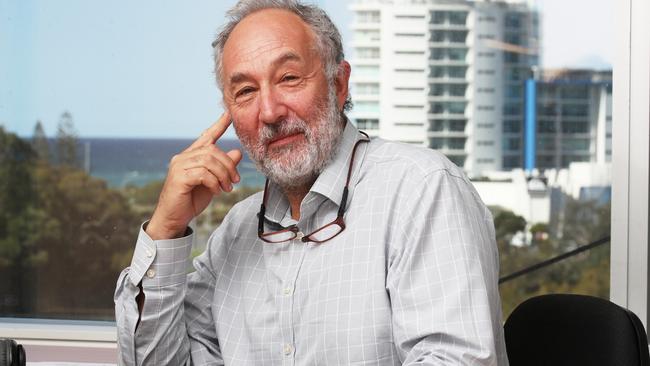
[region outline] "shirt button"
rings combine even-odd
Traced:
[[[147,277],[152,278],[155,276],[155,270],[153,269],[149,269],[146,273]]]
[[[292,292],[292,287],[286,287],[283,292],[284,292],[285,295],[290,295]]]
[[[285,344],[283,350],[283,351],[285,355],[289,355],[293,352],[293,348],[291,344]]]
[[[147,257],[150,257],[148,258],[152,257],[153,253],[150,249],[146,249],[146,253]]]
[[[299,232],[296,233],[296,235],[295,239],[297,240],[301,240],[304,236],[304,234],[303,233],[299,231]]]

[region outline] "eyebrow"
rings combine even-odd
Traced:
[[[303,59],[299,55],[293,52],[289,51],[284,53],[274,60],[271,64],[274,67],[276,67],[290,61],[300,61]],[[242,82],[248,79],[248,75],[246,73],[236,72],[229,78],[230,85]]]

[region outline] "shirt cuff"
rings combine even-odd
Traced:
[[[129,271],[129,278],[136,287],[141,281],[143,287],[161,287],[180,284],[185,282],[190,264],[190,257],[193,239],[193,232],[189,227],[185,236],[180,238],[163,240],[154,240],[146,233],[145,229],[148,222],[145,222],[140,229],[135,249]]]

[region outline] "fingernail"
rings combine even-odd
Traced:
[[[240,180],[240,176],[238,175],[236,175],[234,181],[235,183],[239,183]]]
[[[232,186],[230,183],[228,186],[228,192],[231,192],[233,187]]]

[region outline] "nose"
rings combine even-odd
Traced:
[[[265,124],[272,124],[277,123],[283,120],[287,117],[287,108],[283,101],[282,96],[272,88],[262,88],[260,97],[259,120]]]

